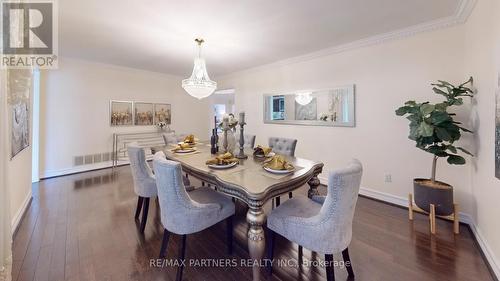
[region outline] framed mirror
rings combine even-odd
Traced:
[[[354,93],[355,87],[354,85],[345,86],[322,90],[309,90],[279,93],[273,94],[264,94],[264,123],[271,124],[292,124],[299,125],[355,127],[355,97]]]

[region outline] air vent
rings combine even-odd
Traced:
[[[87,164],[92,164],[93,162],[93,155],[85,155],[84,158],[84,163]]]
[[[102,161],[104,161],[102,162],[111,161],[111,153],[107,152],[108,153],[103,153],[102,156]]]
[[[84,164],[84,160],[83,156],[75,156],[74,159],[74,166],[84,165],[82,164]]]
[[[97,154],[93,155],[93,163],[97,163],[102,162],[102,154]]]

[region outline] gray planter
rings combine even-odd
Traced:
[[[420,179],[416,178],[418,179],[414,179],[414,196],[415,204],[420,208],[427,212],[430,212],[430,204],[434,204],[435,206],[436,215],[445,216],[451,215],[454,211],[453,200],[453,188],[451,185],[438,181],[432,182],[428,179]]]

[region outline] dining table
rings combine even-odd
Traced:
[[[253,262],[253,281],[261,280],[261,262],[264,257],[265,249],[265,232],[263,227],[266,222],[266,216],[263,207],[267,201],[281,195],[286,194],[307,184],[309,185],[308,196],[318,195],[318,187],[320,183],[318,176],[323,170],[323,163],[296,157],[284,156],[286,160],[294,166],[294,170],[285,174],[276,174],[266,171],[263,167],[264,158],[253,157],[253,149],[247,148],[244,151],[248,158],[239,160],[238,164],[230,168],[224,169],[215,169],[208,166],[205,162],[214,157],[210,150],[211,146],[208,142],[198,142],[195,147],[195,151],[190,153],[177,153],[172,150],[172,145],[159,148],[152,148],[153,152],[161,150],[165,153],[166,158],[181,163],[183,172],[215,187],[217,191],[238,199],[249,207],[245,218],[249,226],[247,235],[249,256]]]

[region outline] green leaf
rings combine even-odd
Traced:
[[[473,133],[473,131],[467,129],[460,126],[458,126],[459,129],[466,132],[471,133]],[[462,124],[458,122],[456,122],[459,124]]]
[[[452,139],[451,135],[449,134],[447,130],[441,127],[435,127],[435,131],[438,138],[444,141],[451,141]]]
[[[442,96],[448,97],[448,93],[445,92],[435,87],[433,87],[432,90],[437,94],[444,95]]]
[[[408,108],[408,106],[404,106],[399,108],[395,111],[395,112],[397,116],[402,116],[408,113],[409,106]]]
[[[465,159],[462,157],[458,155],[449,155],[447,159],[447,161],[449,164],[456,165],[462,165],[466,163]]]
[[[429,114],[435,110],[435,106],[431,104],[423,104],[420,109],[420,112],[425,116]]]
[[[451,152],[456,154],[457,153],[457,149],[456,147],[452,145],[448,145],[447,148],[447,149],[451,151]]]
[[[432,136],[434,131],[433,126],[430,125],[424,122],[422,122],[419,127],[417,131],[418,134],[424,137],[428,137]]]
[[[432,123],[437,125],[443,122],[447,121],[451,121],[452,119],[447,112],[443,111],[434,111],[433,113],[432,111],[431,117]]]
[[[469,156],[474,156],[472,153],[461,147],[457,147],[458,150],[460,150],[466,154],[471,155]]]

